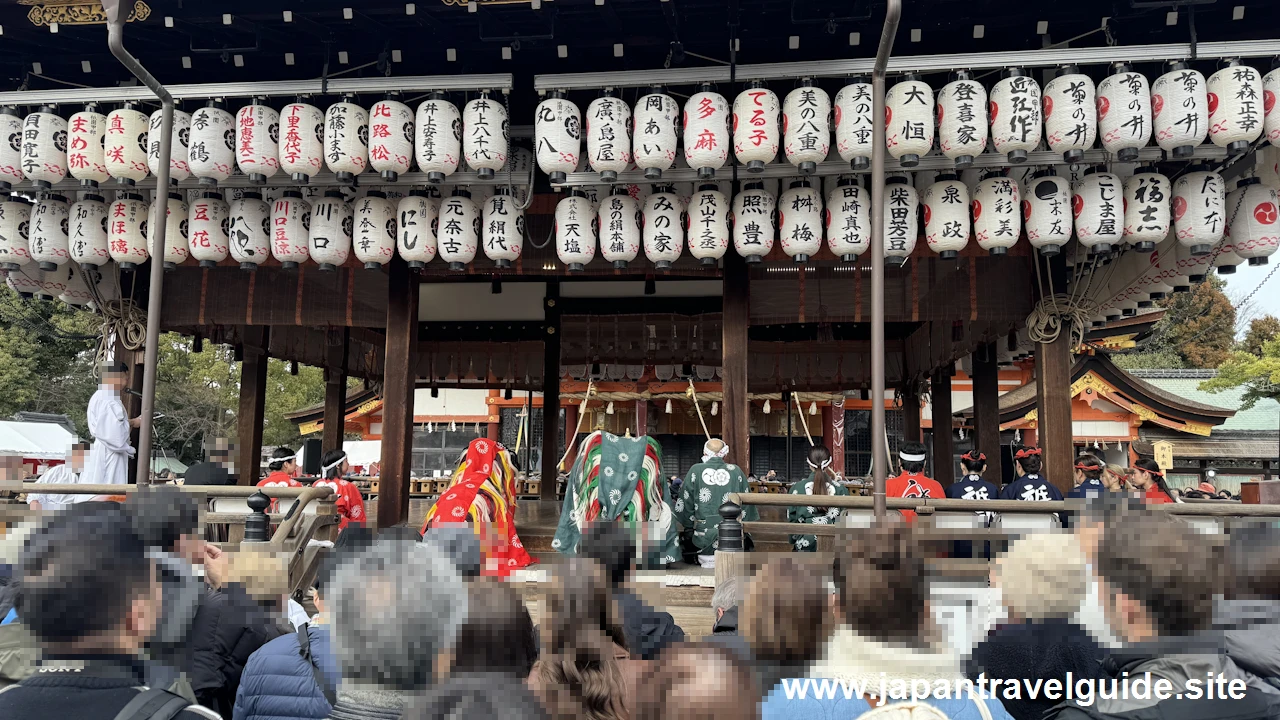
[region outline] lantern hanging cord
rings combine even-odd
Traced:
[[[689,387],[686,393],[691,399],[696,411],[705,436],[708,440],[712,439],[708,429],[699,404],[693,379],[689,378]]]
[[[1065,321],[1073,348],[1083,342],[1085,330],[1093,314],[1093,304],[1083,299],[1076,298],[1070,295],[1054,293],[1051,275],[1049,279],[1049,293],[1045,293],[1044,280],[1040,265],[1040,259],[1038,255],[1034,262],[1038,284],[1042,298],[1027,318],[1027,334],[1031,341],[1045,344],[1054,342],[1060,337]]]
[[[589,400],[593,394],[594,388],[594,379],[588,382],[587,391],[581,402],[578,417],[578,421],[573,433],[566,443],[566,449],[556,466],[558,470],[564,470],[564,464],[569,454],[573,449],[577,435],[581,432],[582,426],[587,414],[586,412]],[[544,409],[544,420],[547,414],[545,407]],[[548,481],[544,477],[543,482]]]
[[[799,399],[795,393],[791,393],[791,399],[795,406],[807,439],[811,447],[815,446],[815,442],[807,424],[807,420]]]
[[[96,283],[88,275],[88,271],[81,269],[82,277],[85,281],[103,318],[99,346],[95,355],[95,369],[106,363],[111,354],[110,342],[112,337],[116,338],[123,349],[133,352],[142,350],[145,346],[147,321],[146,314],[132,298],[133,287],[131,290],[131,297],[104,300]],[[115,280],[119,288],[119,275]]]

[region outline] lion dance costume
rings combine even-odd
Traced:
[[[661,449],[659,443],[648,436],[636,438],[622,437],[596,430],[580,443],[578,455],[569,476],[563,505],[552,547],[563,554],[577,554],[582,534],[591,523],[606,521],[625,521],[637,535],[637,546],[646,548],[645,557],[655,557],[661,565],[680,560],[678,536],[670,506],[664,499],[661,466]]]
[[[528,566],[535,562],[525,549],[516,532],[515,509],[517,498],[515,472],[507,449],[498,442],[478,438],[470,443],[447,488],[427,513],[421,533],[426,534],[431,527],[469,522],[480,537],[484,561],[482,575],[504,577],[514,570]]]

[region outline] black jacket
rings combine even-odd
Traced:
[[[683,631],[676,623],[669,613],[659,611],[650,606],[630,591],[620,589],[614,592],[614,598],[621,616],[624,631],[632,659],[650,660],[655,658],[665,646],[683,641],[685,636]]]
[[[725,610],[720,618],[718,618],[713,627],[713,635],[738,635],[738,619],[739,609],[736,605]]]
[[[1069,671],[1072,678],[1096,678],[1104,676],[1101,664],[1103,652],[1097,642],[1082,627],[1065,619],[997,625],[971,654],[966,667],[966,676],[973,681],[984,672],[986,678],[1029,680],[1065,679]],[[1043,713],[1058,703],[1043,698],[1035,699],[1024,698],[1019,700],[1002,699],[1005,709],[1017,720],[1039,720]]]
[[[240,587],[233,585],[219,590],[209,590],[208,600],[197,613],[191,631],[192,662],[190,676],[193,688],[200,703],[215,710],[225,718],[231,718],[241,677],[250,656],[267,642],[287,632],[283,626],[274,620]]]
[[[112,720],[132,699],[145,690],[143,665],[135,659],[122,656],[100,656],[46,660],[44,667],[23,681],[0,692],[0,718],[30,720]],[[218,716],[206,708],[192,706],[178,715],[176,720],[217,720]]]
[[[236,484],[236,476],[232,475],[223,464],[212,462],[201,462],[189,467],[184,475],[184,485],[216,486],[226,486]]]

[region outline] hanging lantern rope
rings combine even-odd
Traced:
[[[131,297],[108,300],[104,300],[97,285],[85,270],[81,269],[80,272],[88,287],[95,303],[103,318],[100,331],[100,339],[94,362],[95,373],[106,363],[112,352],[111,338],[116,338],[124,349],[132,352],[141,350],[145,347],[147,321],[145,312]],[[119,278],[117,274],[116,281],[119,290]]]
[[[794,403],[807,439],[811,447],[815,446],[815,443],[809,429],[805,413],[799,399],[794,392],[792,393],[791,398]]]
[[[693,379],[689,378],[689,387],[686,393],[692,400],[705,435],[709,441],[711,436],[708,430],[699,404]]]
[[[565,461],[572,450],[577,436],[580,432],[586,416],[587,405],[594,391],[594,381],[589,381],[587,391],[580,404],[578,421],[571,438],[566,443],[566,448],[565,452],[557,463],[557,469],[563,470]],[[544,408],[544,424],[546,415]]]

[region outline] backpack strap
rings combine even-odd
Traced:
[[[309,623],[303,623],[297,627],[297,634],[299,642],[299,651],[302,658],[306,660],[311,669],[313,677],[330,706],[334,706],[336,702],[336,691],[328,682],[313,656],[309,634]]]
[[[136,696],[115,716],[114,720],[171,720],[184,710],[191,705],[189,701],[166,690],[158,688],[153,688],[141,692]]]

